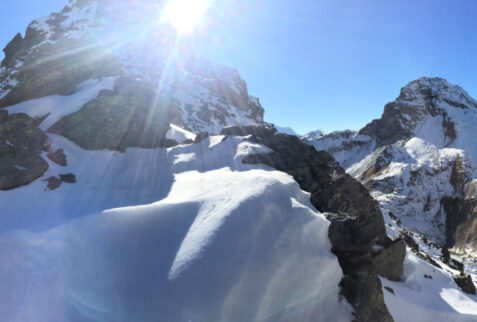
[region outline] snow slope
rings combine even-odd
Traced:
[[[342,275],[337,259],[330,251],[331,246],[328,237],[328,222],[311,205],[309,197],[289,175],[263,167],[242,164],[241,159],[247,154],[269,152],[266,148],[240,137],[213,136],[197,144],[184,145],[167,149],[150,149],[130,148],[124,153],[109,151],[85,151],[60,136],[52,136],[54,147],[63,148],[68,158],[68,166],[64,168],[52,164],[44,177],[69,172],[76,173],[78,182],[74,184],[63,183],[56,191],[45,190],[46,183],[38,180],[28,186],[0,193],[0,314],[5,321],[157,321],[158,316],[163,321],[330,321],[350,321],[352,309],[345,299],[340,299],[338,284]],[[25,196],[31,196],[28,202],[24,202]]]
[[[396,322],[419,321],[425,322],[440,321],[464,321],[468,322],[477,320],[477,295],[471,295],[463,293],[455,284],[452,278],[446,272],[428,264],[408,250],[404,265],[404,274],[401,282],[395,282],[382,278],[383,290],[386,304]],[[391,288],[394,294],[389,291],[386,287]]]

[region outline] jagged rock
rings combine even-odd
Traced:
[[[2,62],[2,66],[6,66],[10,64],[10,63],[13,59],[15,54],[22,48],[22,44],[23,38],[21,34],[22,33],[17,33],[14,37],[7,45],[3,50],[5,57],[3,61]]]
[[[66,166],[67,164],[66,156],[64,153],[63,149],[59,149],[51,153],[50,151],[47,155],[47,156],[49,159],[57,164],[62,166]]]
[[[76,183],[76,176],[74,174],[68,173],[70,174],[60,174],[61,181],[67,183]]]
[[[44,172],[48,169],[48,164],[41,158],[40,153],[50,147],[51,141],[44,132],[37,127],[36,122],[25,114],[8,114],[7,111],[0,111],[0,190],[7,190],[28,184],[42,176]]]
[[[455,275],[454,279],[456,283],[465,293],[472,294],[476,294],[476,288],[474,284],[470,275],[466,274],[461,274],[456,276]]]
[[[302,189],[311,193],[311,202],[320,211],[324,213],[331,222],[329,230],[329,237],[332,244],[332,250],[336,255],[343,270],[344,276],[341,282],[342,293],[354,307],[357,321],[393,321],[383,300],[382,287],[372,257],[372,246],[376,240],[380,245],[388,245],[390,241],[386,235],[383,218],[378,205],[363,186],[346,173],[330,155],[323,151],[317,151],[312,147],[300,141],[297,137],[279,133],[272,127],[244,127],[224,128],[220,134],[231,135],[249,136],[251,140],[269,147],[273,152],[268,154],[250,155],[244,158],[242,162],[254,164],[262,163],[289,174],[297,181]],[[397,262],[397,255],[395,265],[404,265]]]
[[[392,242],[389,246],[384,248],[372,257],[379,275],[394,281],[398,281],[401,277],[403,273],[403,264],[406,253],[406,245],[403,239],[399,239]]]
[[[51,190],[54,190],[60,187],[62,182],[62,180],[57,177],[53,176],[52,176],[45,180],[46,181],[48,182],[47,187],[48,188]]]

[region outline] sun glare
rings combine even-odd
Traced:
[[[212,4],[212,0],[170,0],[165,6],[162,13],[160,21],[163,23],[170,23],[181,34],[193,31],[201,21],[204,15]]]

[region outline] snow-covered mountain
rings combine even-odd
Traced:
[[[318,151],[293,135],[284,134],[262,121],[264,112],[258,99],[248,94],[247,86],[236,70],[197,58],[179,49],[174,31],[157,22],[162,1],[72,0],[62,11],[30,23],[23,37],[19,34],[4,48],[5,56],[0,68],[0,314],[2,321],[40,322],[109,321],[408,321],[403,311],[414,313],[416,318],[449,321],[470,321],[477,315],[477,298],[463,293],[445,269],[436,269],[422,253],[410,253],[390,212],[382,209],[364,186],[346,172],[328,152]],[[326,143],[338,160],[364,159],[386,140],[384,135],[316,132],[307,139]],[[469,157],[446,146],[444,155],[456,156],[443,165],[452,168],[450,182],[467,183]],[[441,123],[446,129],[456,125],[448,112]],[[460,199],[449,199],[447,207],[459,205]],[[438,265],[457,264],[451,259],[442,259]],[[472,284],[462,277],[458,282],[468,288]]]
[[[397,229],[411,232],[422,247],[434,246],[452,248],[453,252],[467,260],[465,270],[473,274],[477,273],[475,265],[475,254],[477,235],[475,211],[476,199],[476,188],[477,147],[474,142],[477,131],[477,102],[469,96],[465,90],[440,78],[420,78],[405,86],[396,100],[386,105],[381,119],[375,120],[359,131],[334,132],[312,139],[304,138],[317,149],[329,151],[350,174],[364,184],[379,203],[402,227]]]
[[[105,0],[73,0],[60,12],[31,22],[24,36],[18,34],[6,47],[0,73],[0,313],[4,321],[276,321],[350,321],[354,317],[361,321],[393,321],[385,304],[379,274],[397,281],[403,272],[404,242],[387,238],[381,211],[364,187],[344,172],[330,155],[313,149],[294,136],[282,134],[263,122],[263,111],[258,99],[249,95],[245,84],[236,71],[183,53],[177,44],[174,32],[157,23],[160,1],[116,2]],[[353,198],[341,203],[344,192]]]
[[[235,69],[215,64],[195,57],[179,48],[173,31],[157,23],[159,14],[158,1],[144,1],[140,4],[131,2],[114,2],[103,0],[74,0],[61,11],[33,21],[28,27],[23,38],[19,33],[4,49],[5,56],[0,69],[0,107],[11,106],[27,99],[33,99],[53,95],[68,95],[74,93],[79,85],[89,80],[108,77],[115,77],[114,86],[101,93],[94,105],[117,103],[115,107],[124,109],[124,119],[107,120],[108,115],[102,115],[92,106],[89,111],[98,122],[104,122],[105,127],[114,126],[108,122],[130,122],[144,131],[148,130],[146,121],[136,114],[148,114],[155,126],[154,130],[156,136],[161,136],[167,129],[159,127],[174,123],[194,132],[205,132],[218,133],[224,126],[239,125],[255,125],[263,123],[263,111],[258,99],[248,94],[247,86]],[[137,92],[133,105],[122,98],[130,95],[130,91]],[[59,121],[56,131],[62,126],[72,123],[71,119]],[[77,113],[80,118],[92,116],[83,110]],[[67,133],[72,138],[86,133]],[[145,113],[132,113],[137,110]]]

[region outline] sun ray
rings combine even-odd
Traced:
[[[212,0],[170,0],[165,6],[162,13],[160,21],[162,23],[169,23],[181,34],[193,31],[200,23],[202,21],[203,17],[212,4]]]

